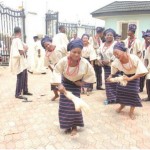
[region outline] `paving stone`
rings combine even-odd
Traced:
[[[72,138],[69,134],[65,134],[63,130],[60,129],[59,124],[58,112],[59,106],[59,99],[54,102],[50,101],[50,99],[53,95],[53,92],[50,91],[49,79],[50,75],[48,70],[48,74],[44,75],[34,75],[29,74],[29,91],[33,93],[33,96],[26,96],[33,102],[22,102],[22,100],[16,99],[14,96],[16,80],[16,76],[10,74],[7,67],[2,69],[2,71],[0,66],[0,76],[1,80],[0,93],[0,123],[1,121],[0,128],[1,129],[0,136],[0,149],[46,149],[50,150],[55,149],[121,149],[149,149],[150,147],[149,141],[150,137],[150,112],[149,110],[150,106],[150,102],[142,102],[143,106],[142,108],[136,108],[136,120],[131,120],[128,115],[129,107],[125,108],[122,113],[118,114],[114,111],[120,106],[118,104],[110,105],[103,105],[103,102],[106,97],[105,95],[105,91],[98,91],[94,90],[90,96],[82,95],[82,97],[89,105],[91,109],[89,114],[83,114],[85,127],[83,128],[78,128],[78,135]],[[144,93],[140,93],[140,97],[146,97],[146,93],[144,89]],[[40,96],[43,94],[45,96]]]

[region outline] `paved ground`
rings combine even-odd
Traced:
[[[118,106],[117,104],[111,105],[103,105],[103,101],[105,98],[105,91],[95,91],[89,96],[83,95],[82,98],[90,105],[91,111],[89,114],[83,114],[84,118],[85,127],[80,129],[78,135],[72,139],[70,135],[66,135],[59,127],[58,116],[58,100],[54,102],[50,101],[52,94],[49,90],[49,82],[50,74],[42,75],[33,75],[29,74],[29,87],[30,91],[34,94],[32,97],[28,97],[30,102],[24,102],[21,100],[14,98],[14,94],[16,81],[16,76],[11,75],[8,70],[8,68],[0,67],[0,149],[46,149],[50,150],[55,149],[146,149],[150,148],[150,102],[143,102],[143,108],[136,108],[136,120],[131,120],[128,116],[129,107],[125,108],[125,109],[120,115],[115,112],[115,110]],[[146,96],[144,91],[140,96],[142,97]]]

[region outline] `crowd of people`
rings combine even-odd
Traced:
[[[105,104],[119,103],[120,107],[116,110],[119,114],[125,106],[130,106],[130,110],[129,115],[131,119],[135,119],[134,111],[135,107],[142,107],[141,100],[138,93],[143,91],[144,86],[146,81],[147,98],[143,99],[143,101],[150,101],[150,30],[142,32],[143,42],[136,38],[135,33],[137,28],[135,24],[129,24],[128,31],[128,35],[127,40],[121,41],[121,36],[117,34],[114,30],[110,28],[105,30],[103,27],[97,27],[95,36],[91,36],[85,33],[80,39],[75,33],[73,38],[69,41],[65,32],[65,27],[60,25],[59,30],[60,32],[53,37],[46,36],[41,39],[37,36],[34,36],[35,45],[34,48],[34,63],[30,65],[29,69],[27,65],[27,55],[28,48],[26,44],[21,41],[21,30],[19,27],[15,27],[14,32],[15,35],[12,41],[9,67],[10,65],[11,72],[17,75],[16,93],[14,97],[21,99],[25,99],[24,95],[33,95],[28,92],[27,79],[28,79],[27,68],[29,72],[33,74],[39,72],[37,73],[46,74],[46,68],[50,69],[52,73],[50,82],[52,91],[54,92],[54,97],[50,100],[55,101],[59,96],[59,116],[60,128],[65,129],[66,133],[70,133],[74,136],[77,132],[77,126],[84,127],[82,112],[75,111],[74,103],[65,96],[65,92],[69,91],[79,98],[81,93],[86,93],[88,97],[95,87],[93,86],[96,82],[96,90],[102,90],[106,90],[106,97]],[[126,87],[121,85],[117,82],[111,82],[110,79],[122,76],[127,83]],[[102,75],[102,71],[104,71],[104,77],[105,89],[102,86],[103,81]]]

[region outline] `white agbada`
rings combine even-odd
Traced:
[[[132,43],[130,49],[128,46],[129,44],[129,36],[128,38],[124,40],[125,46],[127,48],[128,48],[128,53],[137,55],[138,57],[138,53],[141,52],[142,52],[141,47],[141,41],[140,40],[136,38]]]
[[[55,49],[61,50],[61,51],[64,57],[65,56],[66,56],[68,52],[67,51],[67,46],[69,42],[67,37],[65,33],[60,33],[56,34],[53,38],[53,43],[52,41],[53,45],[54,45],[58,48]]]
[[[150,46],[149,46],[146,51],[145,55],[144,60],[147,59],[148,60],[148,64],[147,69],[148,69],[148,73],[146,77],[146,79],[150,79]]]
[[[34,67],[33,72],[38,73],[42,73],[46,72],[45,66],[44,65],[45,51],[42,46],[41,43],[41,41],[39,40],[35,42],[34,47]],[[40,49],[40,57],[38,57],[38,52]]]
[[[20,38],[14,38],[12,41],[10,55],[9,67],[11,72],[14,74],[18,74],[22,72],[23,70],[27,69],[27,61],[26,56],[22,55],[20,55],[19,50],[20,50],[24,51],[23,44],[23,43]]]
[[[95,72],[92,66],[86,59],[81,57],[79,65],[79,69],[77,75],[73,76],[71,76],[67,75],[68,62],[68,58],[66,57],[65,57],[61,59],[56,65],[53,72],[53,77],[54,77],[52,81],[51,79],[51,83],[61,83],[61,81],[62,75],[69,80],[74,82],[75,81],[81,80],[87,83],[92,83],[96,82]],[[73,73],[76,67],[69,67],[69,72],[72,73]]]

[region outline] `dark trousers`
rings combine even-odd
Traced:
[[[150,79],[147,79],[146,82],[146,88],[148,96],[148,99],[150,99]]]
[[[28,87],[27,83],[28,79],[27,69],[25,69],[25,70],[17,75],[17,77],[16,90],[15,97],[16,97],[20,95],[21,95],[21,94],[23,90],[23,94],[24,93],[28,92]]]
[[[145,76],[141,76],[143,77],[140,77],[140,91],[143,91],[145,80]]]
[[[102,67],[96,64],[94,64],[94,68],[96,76],[97,83],[96,84],[96,88],[100,88],[102,85]]]

